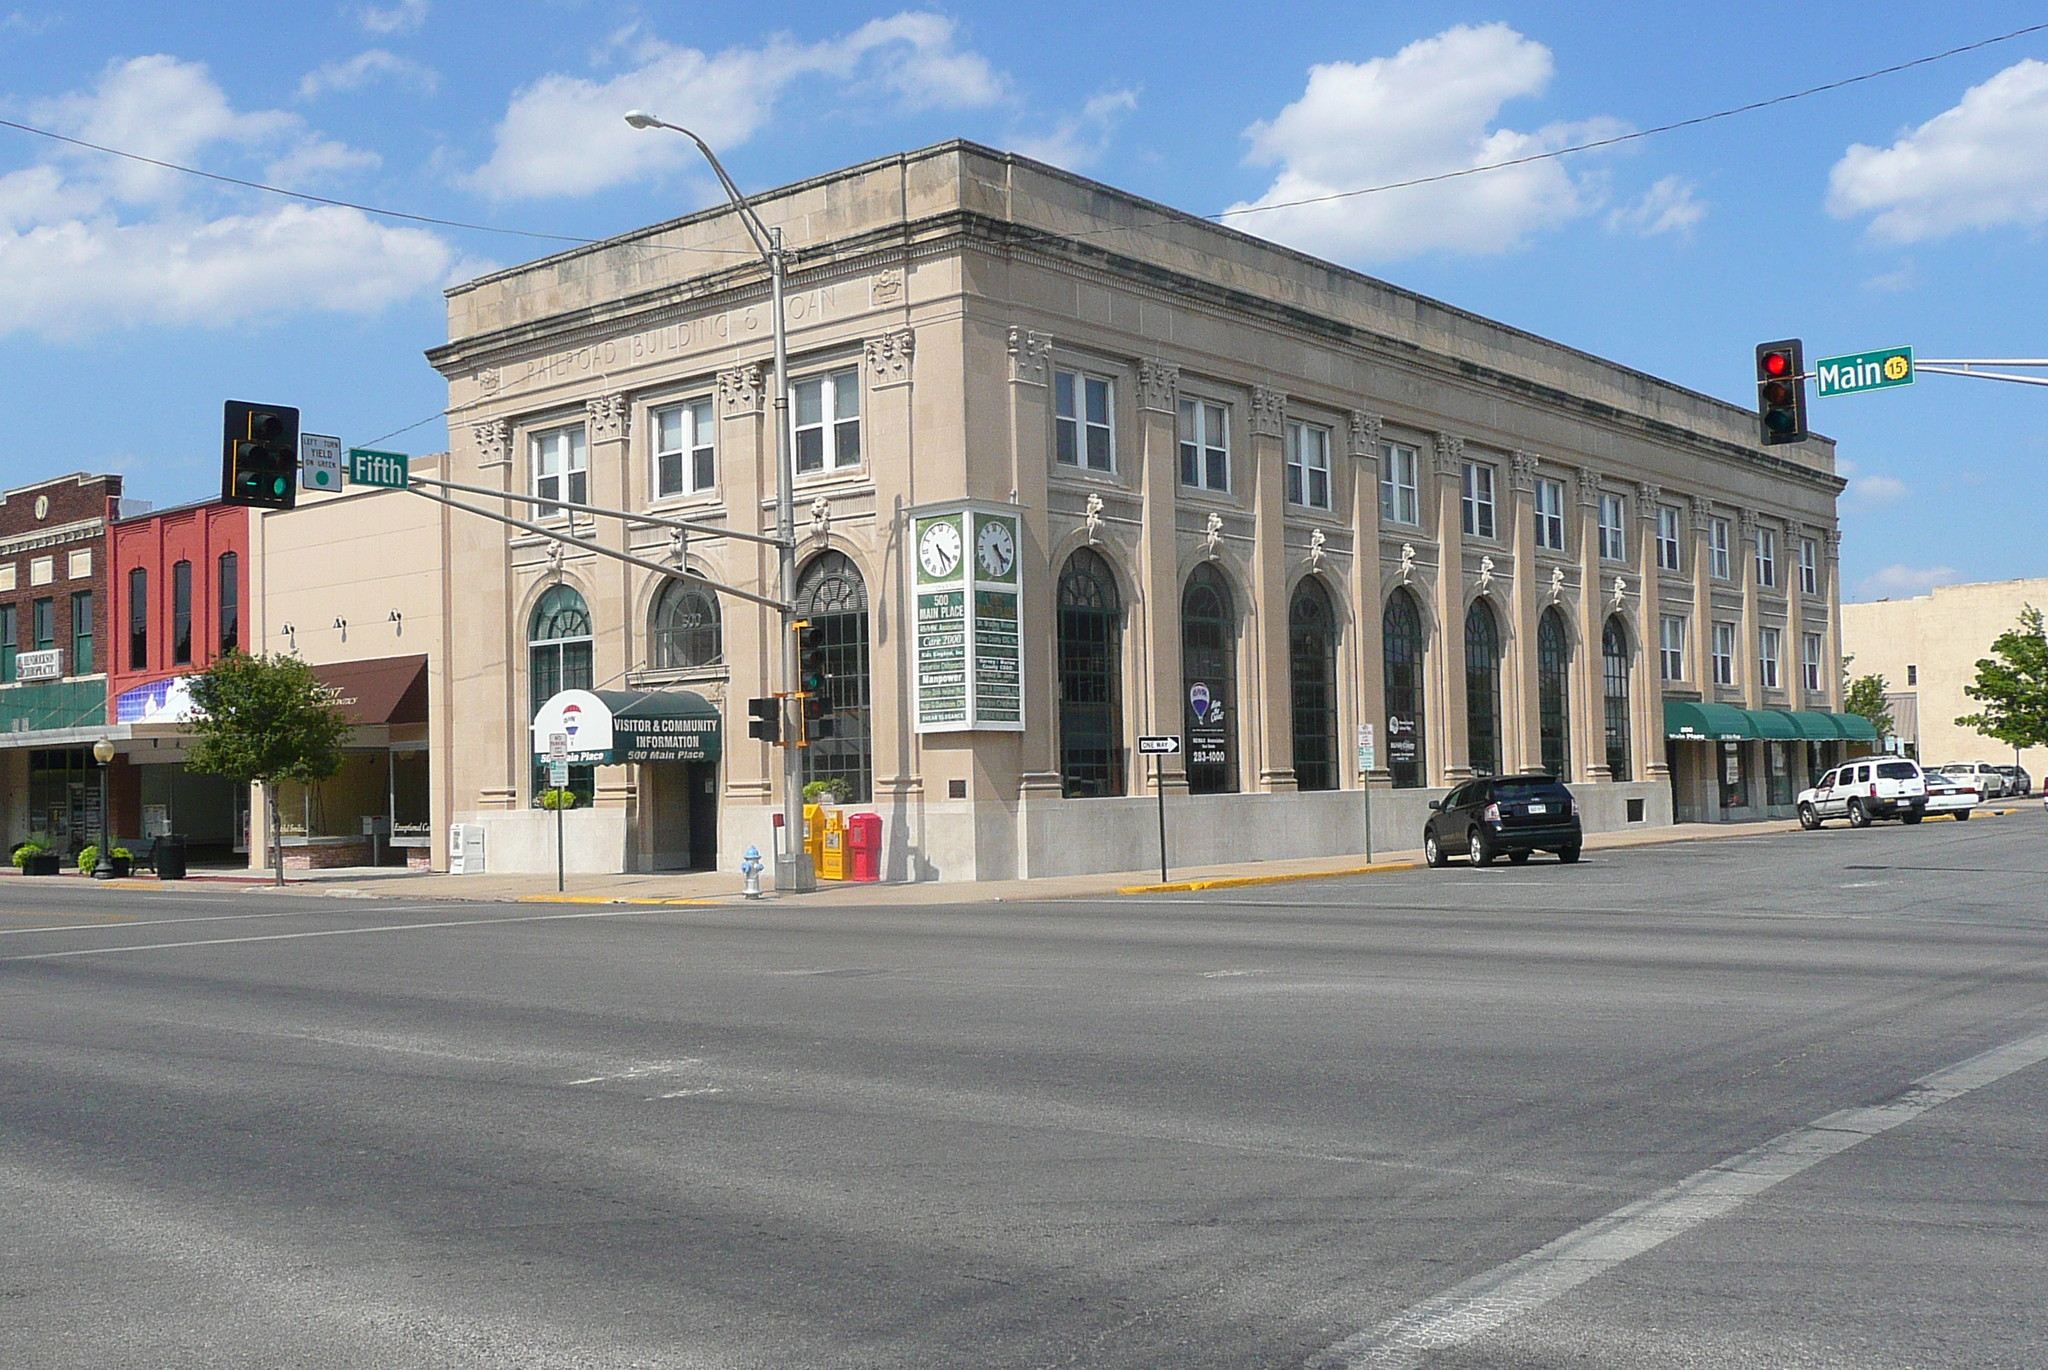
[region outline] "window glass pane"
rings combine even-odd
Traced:
[[[834,438],[834,466],[843,467],[857,465],[861,459],[861,433],[859,420],[856,418],[835,423]]]
[[[1055,372],[1055,412],[1058,416],[1076,420],[1079,416],[1076,399],[1076,386],[1078,378],[1075,372]]]
[[[797,425],[815,425],[823,422],[823,379],[814,378],[796,383],[794,387],[796,418]]]
[[[1107,424],[1110,420],[1110,386],[1107,380],[1092,377],[1087,380],[1087,419],[1092,424]]]
[[[858,418],[860,413],[859,405],[860,395],[857,371],[850,369],[836,373],[831,377],[834,400],[834,418],[840,420]]]
[[[682,430],[684,411],[679,408],[657,410],[654,417],[657,448],[663,452],[676,450],[682,445],[683,437]]]
[[[1113,458],[1111,446],[1111,432],[1109,428],[1090,426],[1087,436],[1088,452],[1088,465],[1091,469],[1106,471],[1113,469]]]

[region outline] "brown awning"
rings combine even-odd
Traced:
[[[427,719],[427,658],[424,654],[400,657],[316,665],[311,668],[316,678],[334,692],[334,703],[349,722],[357,726],[425,723]]]

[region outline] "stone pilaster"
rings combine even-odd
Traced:
[[[1578,522],[1577,534],[1580,571],[1579,626],[1580,650],[1575,653],[1571,673],[1571,703],[1574,733],[1584,758],[1583,773],[1590,782],[1601,783],[1613,778],[1606,758],[1602,637],[1606,596],[1599,545],[1599,508],[1602,491],[1600,477],[1587,467],[1577,470],[1574,482]]]
[[[1464,452],[1463,438],[1439,432],[1434,438],[1439,564],[1434,611],[1439,630],[1438,650],[1430,655],[1439,662],[1433,712],[1437,725],[1430,755],[1436,757],[1440,784],[1454,784],[1472,776],[1465,690],[1463,538],[1461,516],[1461,474]]]
[[[1657,524],[1663,495],[1659,486],[1645,482],[1637,486],[1638,552],[1636,563],[1639,583],[1638,688],[1632,691],[1632,753],[1636,780],[1668,781],[1669,773],[1664,737],[1661,656],[1661,574],[1657,559]]]
[[[1348,427],[1348,451],[1352,461],[1353,526],[1356,530],[1350,590],[1355,608],[1355,631],[1348,635],[1353,646],[1357,684],[1358,722],[1375,728],[1375,769],[1368,775],[1358,775],[1359,783],[1384,788],[1392,784],[1386,765],[1388,742],[1385,730],[1384,646],[1382,639],[1382,593],[1379,542],[1379,453],[1382,419],[1364,411],[1352,411]],[[1355,768],[1355,748],[1351,752]]]
[[[1180,613],[1181,592],[1176,525],[1178,473],[1177,397],[1178,366],[1158,359],[1140,359],[1137,382],[1141,511],[1136,620],[1129,637],[1144,653],[1136,678],[1148,683],[1146,693],[1132,702],[1142,732],[1184,734]],[[1161,762],[1161,783],[1169,794],[1186,792],[1185,753]]]
[[[1538,582],[1535,541],[1535,494],[1540,459],[1531,452],[1515,451],[1510,458],[1510,484],[1512,493],[1507,540],[1511,549],[1513,576],[1510,598],[1515,640],[1509,653],[1511,686],[1505,690],[1505,711],[1512,721],[1504,762],[1523,771],[1538,770],[1542,764],[1537,646],[1542,587]]]
[[[1297,789],[1292,752],[1291,672],[1288,645],[1289,586],[1285,546],[1285,468],[1283,442],[1287,396],[1278,390],[1254,387],[1248,413],[1250,468],[1246,474],[1253,505],[1254,524],[1252,633],[1246,635],[1251,651],[1247,707],[1239,711],[1240,744],[1257,753],[1245,757],[1245,773],[1256,775],[1259,790],[1285,793]],[[1244,724],[1251,716],[1260,720],[1255,731]]]

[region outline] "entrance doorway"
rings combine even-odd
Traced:
[[[718,813],[716,764],[712,762],[658,762],[641,764],[641,787],[646,816],[648,870],[709,870],[717,868]]]

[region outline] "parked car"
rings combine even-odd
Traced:
[[[1931,813],[1952,813],[1957,821],[1967,821],[1971,816],[1971,812],[1981,799],[1970,780],[1948,775],[1938,771],[1925,771],[1923,775],[1927,797],[1926,812]]]
[[[2027,796],[2032,794],[2032,778],[2024,769],[2016,764],[2001,764],[1993,767],[2007,782],[2006,792],[2007,796]]]
[[[1547,773],[1479,778],[1460,784],[1441,800],[1430,801],[1432,815],[1425,824],[1423,847],[1428,864],[1436,868],[1448,864],[1452,853],[1465,853],[1473,866],[1483,866],[1504,853],[1515,864],[1525,863],[1536,849],[1554,851],[1565,864],[1579,861],[1584,838],[1577,802],[1564,784]]]
[[[1955,778],[1962,779],[1974,785],[1983,799],[1988,800],[2004,797],[2007,792],[2007,779],[1991,764],[1980,762],[1967,762],[1946,764],[1940,768],[1943,773]]]
[[[2033,777],[2023,766],[2015,765],[2014,770],[2019,783],[2017,793],[2023,796],[2031,796],[2034,791],[2034,784]]]
[[[1797,813],[1803,829],[1817,829],[1829,818],[1846,818],[1851,826],[1864,827],[1875,819],[1896,817],[1909,824],[1922,821],[1927,805],[1926,781],[1918,763],[1902,758],[1866,757],[1844,764],[1824,774],[1814,786],[1798,794]]]

